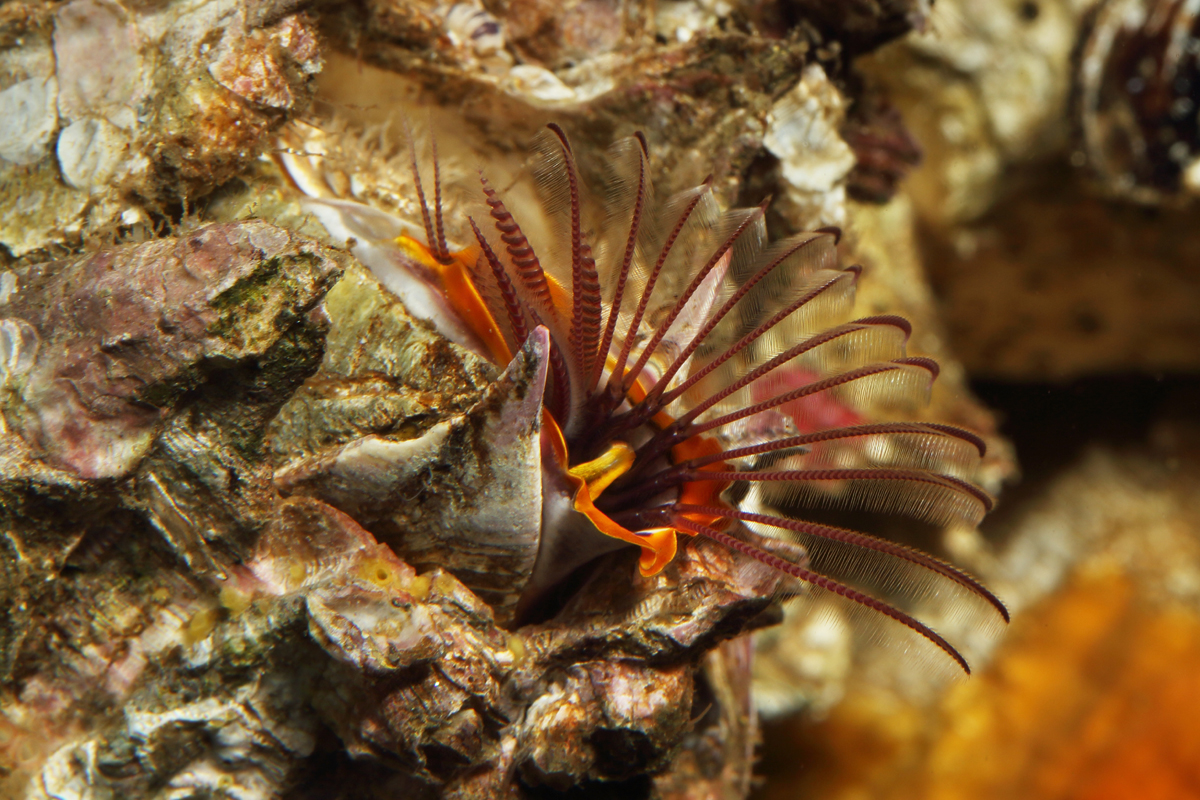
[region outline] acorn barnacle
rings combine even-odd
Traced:
[[[1194,194],[1200,190],[1200,34],[1200,17],[1195,3],[1178,0],[1104,0],[1090,13],[1079,48],[1076,83],[1076,112],[1084,161],[1111,193],[1142,203],[1157,204],[1184,192]]]
[[[861,405],[910,407],[922,404],[939,369],[930,359],[905,355],[910,324],[898,316],[880,315],[844,322],[861,269],[838,263],[838,231],[827,228],[767,243],[763,207],[721,211],[709,182],[662,199],[653,191],[647,142],[640,134],[617,142],[610,150],[603,190],[591,190],[563,130],[553,123],[538,137],[525,180],[492,183],[485,168],[454,207],[465,242],[451,243],[446,232],[453,228],[436,152],[423,171],[412,157],[412,191],[419,219],[400,221],[331,193],[304,157],[282,158],[314,215],[401,295],[410,310],[503,371],[473,413],[440,424],[413,441],[353,443],[314,466],[281,471],[280,484],[294,491],[319,470],[338,473],[323,497],[352,511],[370,505],[355,494],[362,483],[379,484],[379,464],[393,458],[407,475],[438,459],[484,459],[486,468],[458,465],[461,475],[486,475],[488,484],[454,510],[439,547],[454,539],[459,576],[496,607],[501,622],[517,625],[556,584],[601,554],[623,547],[640,548],[640,571],[652,576],[673,560],[682,539],[703,536],[805,584],[908,626],[968,669],[967,662],[945,638],[904,608],[904,601],[931,596],[968,598],[1008,619],[1004,605],[973,578],[947,563],[904,545],[803,517],[805,507],[901,513],[938,524],[978,522],[993,500],[969,479],[985,449],[978,435],[943,424],[869,421],[853,410]],[[399,549],[411,560],[429,525],[404,524],[411,530]],[[482,437],[446,456],[450,442],[482,431]]]

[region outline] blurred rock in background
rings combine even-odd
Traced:
[[[973,375],[1010,380],[1067,380],[1097,373],[1194,371],[1200,354],[1200,307],[1197,276],[1196,173],[1197,108],[1200,103],[1200,22],[1186,4],[1153,0],[1034,0],[980,4],[947,0],[935,5],[929,31],[878,51],[858,63],[899,109],[926,158],[906,186],[916,208],[928,270],[958,354]]]
[[[1194,202],[1197,27],[1185,3],[1130,1],[978,3],[940,1],[931,10],[929,28],[858,60],[867,81],[899,111],[925,158],[901,185],[916,218],[918,247],[954,351],[1016,446],[1022,474],[978,535],[950,534],[948,550],[995,586],[1014,612],[1013,628],[982,673],[933,697],[905,680],[903,663],[884,680],[852,681],[842,703],[816,718],[795,718],[766,728],[762,797],[1196,798],[1197,739],[1190,731],[1200,700],[1190,679],[1200,634],[1196,432],[1200,405],[1195,375],[1200,358],[1200,210]]]
[[[1200,688],[1192,678],[1200,664],[1200,441],[1194,419],[1156,425],[1147,447],[1131,448],[1091,447],[998,526],[1007,539],[1003,552],[983,571],[1013,604],[1015,620],[1009,636],[986,669],[930,702],[879,685],[857,684],[823,720],[787,723],[767,728],[764,768],[774,775],[761,797],[886,798],[929,797],[1024,798],[1192,798],[1199,778],[1200,742],[1193,723],[1200,704]]]

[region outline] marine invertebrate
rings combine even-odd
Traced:
[[[865,202],[884,203],[894,196],[901,180],[921,161],[922,151],[905,126],[898,109],[878,94],[866,94],[858,100],[851,110],[841,132],[855,155],[856,163],[847,180],[847,192],[854,199]]]
[[[1173,0],[1108,0],[1097,5],[1084,31],[1077,70],[1076,111],[1085,161],[1108,191],[1140,203],[1160,203],[1183,190],[1195,193],[1199,184],[1197,150],[1200,140],[1197,105],[1200,82],[1200,18],[1194,4]]]
[[[445,12],[445,28],[451,40],[472,57],[497,70],[511,65],[511,58],[505,50],[505,39],[502,23],[485,9],[468,3],[456,3]]]
[[[527,194],[513,187],[502,193],[481,173],[480,202],[465,213],[470,245],[449,242],[436,152],[426,182],[414,158],[412,167],[421,220],[415,227],[343,199],[316,196],[309,206],[333,234],[354,239],[356,253],[447,335],[507,369],[476,411],[402,443],[366,438],[279,473],[285,491],[325,481],[314,493],[355,513],[371,504],[355,481],[379,484],[384,461],[402,461],[405,472],[422,471],[434,452],[489,462],[491,484],[459,508],[464,528],[486,518],[498,533],[486,542],[509,559],[518,551],[527,565],[511,620],[526,619],[549,590],[589,560],[623,545],[638,546],[642,575],[654,575],[675,557],[680,535],[705,537],[809,585],[891,618],[931,641],[969,672],[968,663],[950,642],[900,606],[935,596],[978,599],[1007,619],[1004,604],[966,573],[913,548],[797,516],[803,506],[897,512],[937,523],[977,522],[993,501],[968,478],[985,445],[971,432],[930,422],[868,422],[854,410],[864,402],[907,409],[922,403],[938,370],[932,360],[904,354],[910,327],[900,316],[880,315],[837,324],[852,298],[860,268],[839,265],[835,229],[825,229],[766,244],[762,207],[721,212],[707,183],[661,201],[654,198],[646,139],[638,135],[613,146],[604,201],[593,206],[566,134],[553,123],[536,143],[529,191],[538,201],[514,208]],[[284,156],[288,171],[313,196],[323,191],[305,160]],[[481,428],[496,453],[460,445]]]

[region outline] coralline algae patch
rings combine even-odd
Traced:
[[[931,712],[886,693],[854,692],[823,721],[768,734],[768,768],[775,752],[799,766],[798,780],[774,780],[767,798],[802,795],[836,799],[924,797],[936,800],[1007,798],[1097,800],[1137,797],[1146,800],[1181,800],[1200,797],[1200,680],[1200,614],[1181,605],[1153,603],[1140,585],[1111,561],[1101,560],[1080,571],[1067,586],[1015,620],[1011,635],[991,665],[979,675],[954,687]]]

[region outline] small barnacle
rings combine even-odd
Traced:
[[[0,385],[17,379],[29,371],[35,362],[39,344],[39,338],[36,330],[23,319],[15,318],[0,319]]]
[[[421,229],[385,242],[357,222],[374,216],[341,199],[311,198],[318,218],[356,240],[371,269],[407,271],[416,290],[414,310],[505,371],[472,411],[403,443],[371,436],[277,474],[285,492],[325,482],[315,493],[352,513],[365,513],[415,473],[434,475],[433,464],[459,469],[454,491],[465,491],[472,475],[488,475],[454,511],[440,545],[427,530],[409,529],[397,544],[410,560],[412,547],[434,548],[463,582],[497,595],[496,572],[518,598],[505,623],[527,620],[554,588],[595,557],[628,545],[640,548],[640,574],[652,577],[674,560],[681,537],[704,537],[788,577],[785,585],[828,594],[909,627],[970,671],[957,647],[916,617],[934,600],[981,605],[1007,620],[1005,605],[970,575],[918,550],[859,532],[801,518],[802,508],[853,509],[902,514],[937,524],[977,523],[994,501],[969,479],[986,448],[978,435],[935,422],[869,422],[856,410],[865,405],[907,409],[925,402],[939,367],[931,359],[906,355],[910,324],[900,316],[876,315],[843,323],[862,268],[838,263],[839,230],[826,228],[767,243],[763,207],[721,211],[708,182],[661,200],[651,184],[648,145],[640,134],[617,142],[610,152],[606,191],[594,194],[585,182],[565,132],[551,123],[536,142],[529,184],[498,188],[480,171],[476,206],[465,213],[472,243],[451,244],[442,207],[443,185],[436,156],[424,183],[414,154],[412,167]],[[430,289],[444,302],[426,301]]]
[[[1110,193],[1141,203],[1157,204],[1186,193],[1200,193],[1200,12],[1194,3],[1179,0],[1104,0],[1092,13],[1079,50],[1076,83],[1076,113],[1084,161]]]
[[[444,17],[445,30],[453,43],[468,53],[471,58],[479,60],[485,68],[489,67],[498,69],[512,65],[512,59],[505,49],[506,42],[502,22],[482,7],[469,3],[456,3],[449,8]]]
[[[73,545],[64,560],[64,569],[79,570],[95,569],[118,543],[121,535],[121,529],[112,525],[99,525],[86,530]]]
[[[0,401],[4,400],[4,396],[8,392],[17,390],[24,377],[34,366],[40,342],[36,329],[23,319],[17,318],[0,319]],[[0,407],[0,433],[6,432],[8,427],[3,410]],[[10,277],[11,273],[5,273],[4,277]],[[4,282],[0,280],[0,287]]]
[[[859,99],[848,115],[841,134],[855,154],[855,166],[847,177],[847,193],[857,201],[880,203],[886,202],[895,194],[899,183],[909,171],[920,163],[922,154],[919,146],[905,126],[898,110],[885,99],[871,94]]]

